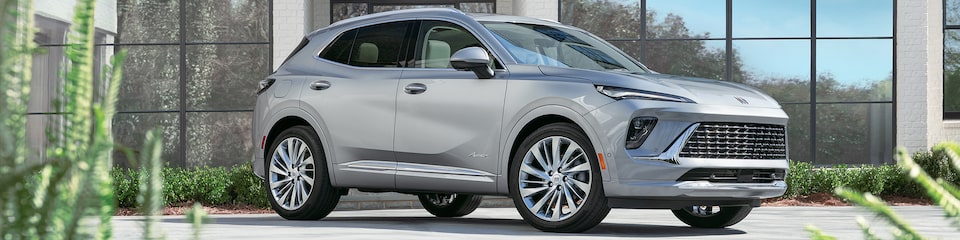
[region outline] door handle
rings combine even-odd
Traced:
[[[419,94],[425,92],[427,89],[426,85],[425,85],[421,83],[414,83],[407,85],[404,89],[405,93],[412,94]]]
[[[331,83],[329,81],[323,80],[318,80],[316,81],[315,81],[310,84],[310,88],[313,90],[323,90],[328,88],[331,87]]]

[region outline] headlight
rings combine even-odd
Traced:
[[[267,90],[275,81],[275,79],[269,78],[259,82],[258,88],[257,95],[259,95],[263,92]]]
[[[684,97],[668,94],[656,92],[618,87],[602,86],[596,86],[597,91],[607,96],[618,100],[625,99],[640,99],[664,101],[689,103],[696,103],[692,100]]]

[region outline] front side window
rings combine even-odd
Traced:
[[[421,68],[451,68],[449,61],[452,54],[464,48],[471,47],[483,47],[477,38],[463,28],[455,24],[442,21],[423,21],[420,28],[419,37],[414,67]]]
[[[359,67],[379,67],[392,68],[401,67],[402,58],[401,53],[405,37],[411,21],[387,23],[364,27],[346,32],[337,38],[331,45],[324,49],[320,56],[329,60]]]
[[[609,70],[635,72],[647,72],[644,67],[631,60],[602,41],[587,34],[576,30],[557,28],[549,26],[515,23],[490,22],[482,24],[491,31],[497,39],[520,64],[527,64],[599,70]]]

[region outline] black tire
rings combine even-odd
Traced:
[[[278,215],[289,220],[318,220],[328,215],[336,206],[341,196],[338,190],[331,186],[324,152],[317,134],[312,128],[305,126],[294,126],[283,131],[274,139],[269,151],[265,155],[264,168],[266,172],[264,180],[265,191],[272,207]],[[279,163],[286,163],[276,150],[283,145],[286,150],[289,146],[296,147],[305,146],[306,150],[302,154],[298,154],[297,158],[309,159],[308,154],[312,155],[313,165],[306,161],[290,161],[298,166],[293,167],[296,172],[282,169],[292,168],[278,164],[278,171],[286,173],[286,176],[271,170],[271,163],[274,157],[278,157]],[[290,188],[299,188],[306,191],[307,196],[305,200],[301,197],[294,197],[302,195],[303,191],[290,190]],[[286,184],[278,184],[277,193],[271,187],[272,180]],[[311,187],[305,185],[310,183],[309,178],[313,178]],[[288,193],[288,198],[284,198],[284,193]],[[301,144],[296,144],[299,139]]]
[[[458,194],[419,194],[418,197],[422,205],[428,212],[437,217],[459,217],[467,215],[477,209],[482,201],[482,196],[478,195]]]
[[[724,228],[738,223],[746,217],[751,212],[752,208],[751,206],[692,206],[684,208],[672,210],[673,214],[681,221],[692,227],[701,228]],[[719,208],[718,212],[713,211],[713,208]]]
[[[540,230],[548,232],[582,232],[597,226],[610,211],[603,189],[602,180],[596,153],[586,135],[577,126],[567,123],[554,123],[540,127],[523,140],[512,159],[509,171],[509,192],[519,213],[527,223]],[[562,153],[572,148],[573,144],[579,145],[582,155],[571,153],[569,158],[560,157],[562,162],[567,163],[566,159],[570,159],[569,165],[583,166],[588,163],[590,171],[585,173],[583,168],[561,166],[556,172],[549,170],[543,163],[537,162],[533,147],[537,146],[537,152],[555,148]],[[588,182],[589,191],[585,191],[572,181]],[[521,195],[521,177],[525,179],[522,187],[528,192],[529,200]],[[546,175],[531,174],[529,168],[537,168],[538,165],[543,167],[534,170]],[[559,207],[548,200],[544,203],[545,199],[554,199],[556,196]],[[571,205],[581,204],[574,211]],[[521,175],[521,169],[525,164],[527,168]],[[542,162],[554,161],[551,157]],[[538,183],[534,183],[536,179],[543,179]],[[581,197],[573,200],[570,196]],[[569,211],[565,216],[564,210]],[[552,207],[544,208],[548,204]],[[563,147],[566,140],[566,148]],[[543,176],[549,176],[547,180]]]

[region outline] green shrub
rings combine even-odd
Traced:
[[[206,167],[190,168],[166,167],[161,170],[161,174],[163,181],[163,201],[168,204],[187,202],[198,202],[207,205],[238,204],[246,204],[264,208],[269,206],[263,187],[261,179],[253,174],[251,164],[244,164],[231,167]],[[140,171],[136,169],[115,168],[111,173],[114,184],[115,199],[120,207],[130,207],[137,206],[136,197],[139,187],[139,179]]]

